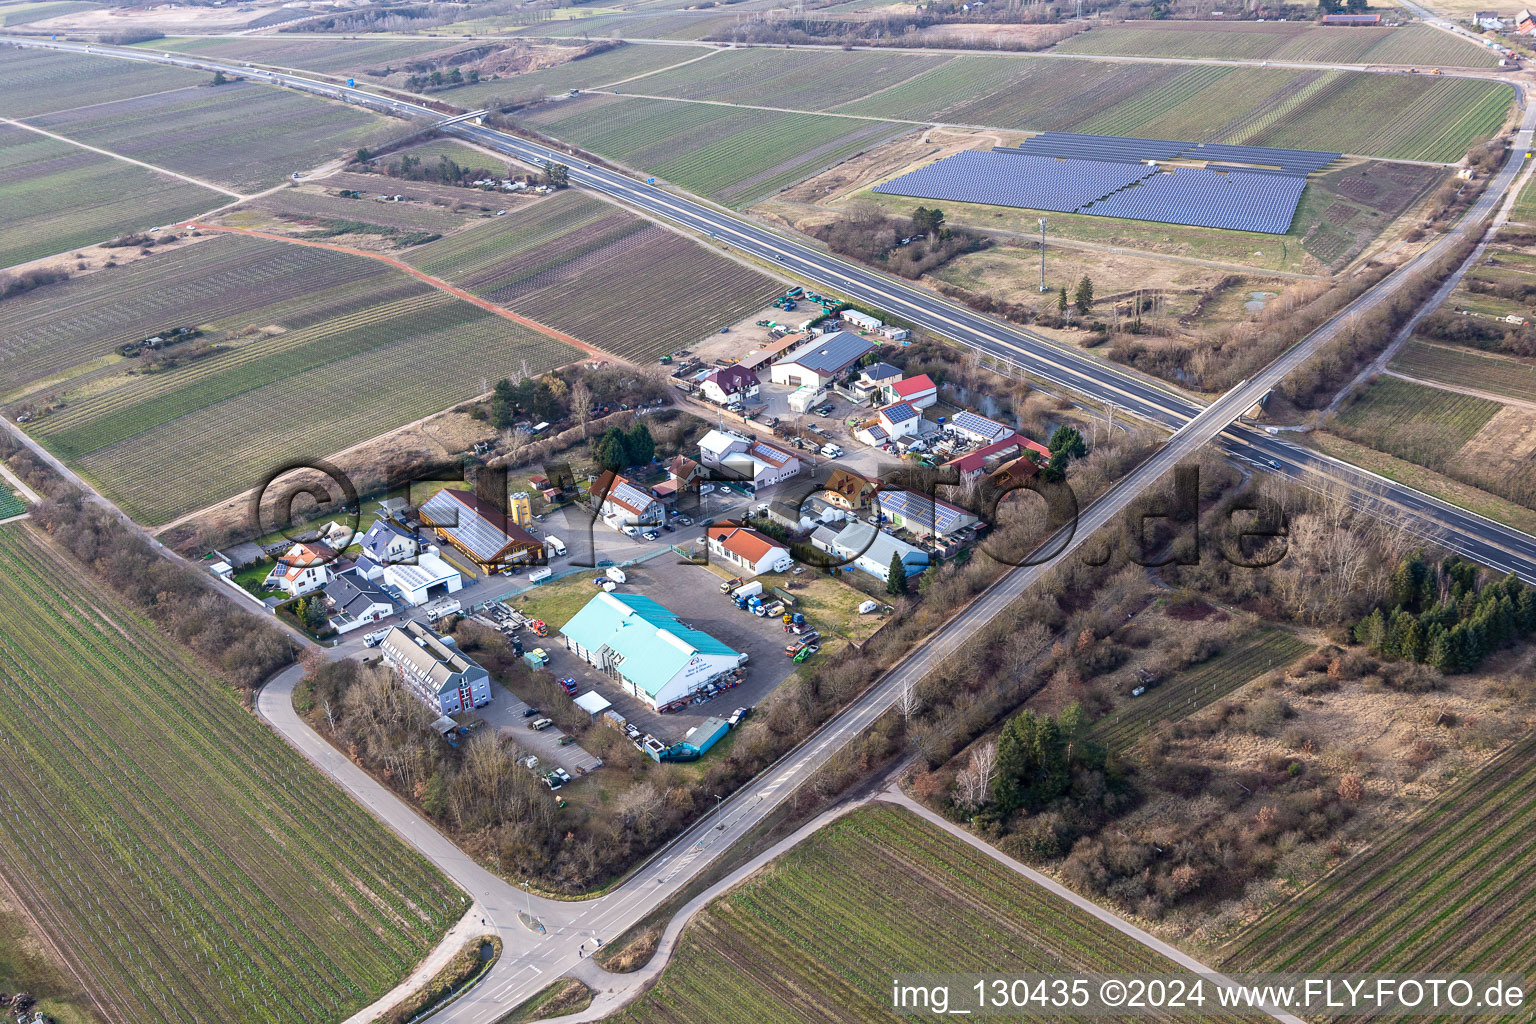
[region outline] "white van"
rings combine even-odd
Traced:
[[[819,450],[821,455],[828,458],[836,458],[841,457],[844,453],[842,449],[835,444],[829,443],[822,446]]]
[[[549,727],[553,724],[551,719],[547,718],[540,718],[530,723],[530,728],[536,731],[541,731]]]

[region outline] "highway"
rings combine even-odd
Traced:
[[[1513,571],[1536,584],[1536,540],[1392,482],[1236,424],[1237,417],[1341,330],[1350,317],[1387,299],[1406,275],[1436,259],[1456,236],[1438,242],[1257,375],[1208,405],[1129,371],[1104,363],[827,253],[705,203],[530,141],[477,125],[459,122],[444,130],[535,166],[551,158],[569,165],[571,182],[765,260],[824,289],[855,299],[988,354],[1005,358],[1053,385],[1101,400],[1173,432],[1169,442],[1086,510],[1057,557],[1064,557],[1123,511],[1178,463],[1214,440],[1231,456],[1314,487],[1332,485],[1356,504],[1494,568]],[[903,691],[961,648],[1049,569],[1023,566],[1009,571],[910,653],[860,698],[605,896],[577,903],[528,896],[473,862],[404,804],[319,737],[293,711],[289,697],[299,669],[295,668],[262,691],[257,710],[293,745],[466,889],[504,941],[503,958],[477,988],[432,1019],[457,1024],[488,1024],[580,962],[580,945],[593,938],[613,938],[690,881],[892,705]],[[242,65],[80,44],[0,37],[17,45],[81,51],[249,76],[404,117],[442,119],[424,107],[298,76],[249,70]],[[1462,223],[1467,226],[1487,217],[1514,179],[1536,122],[1536,107],[1527,109],[1512,156]],[[540,920],[544,931],[531,931],[518,920],[524,909]]]
[[[1210,406],[1140,374],[1098,360],[884,274],[840,258],[721,208],[549,146],[467,121],[448,125],[442,130],[536,167],[549,159],[568,164],[571,182],[775,265],[785,273],[869,305],[985,353],[1014,362],[1027,373],[1057,388],[1077,392],[1170,430],[1189,429],[1218,442],[1229,455],[1311,486],[1346,495],[1358,506],[1399,522],[1403,528],[1490,567],[1536,583],[1536,539],[1413,489],[1237,423],[1237,418],[1301,362],[1335,337],[1351,317],[1388,299],[1405,277],[1435,261],[1468,227],[1489,216],[1516,176],[1536,125],[1536,104],[1528,104],[1508,160],[1453,234],[1439,240],[1253,378]],[[445,116],[421,105],[299,75],[248,68],[240,63],[73,42],[2,36],[0,41],[26,47],[58,49],[240,75],[352,103],[398,117],[444,121]]]

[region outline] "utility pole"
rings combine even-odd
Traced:
[[[1045,237],[1047,218],[1039,217],[1040,236],[1040,291],[1042,294],[1048,291],[1045,278]]]

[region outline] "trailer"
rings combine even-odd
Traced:
[[[731,594],[733,599],[742,600],[758,596],[763,593],[763,586],[761,582],[754,580],[736,588]]]

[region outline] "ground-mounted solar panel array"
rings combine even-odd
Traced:
[[[964,151],[875,187],[875,192],[941,200],[1085,214],[1262,233],[1285,233],[1290,226],[1309,175],[1338,160],[1340,153],[1049,132],[1031,137],[1018,147],[998,147],[989,152]],[[1170,160],[1207,161],[1204,167],[1162,164]]]

